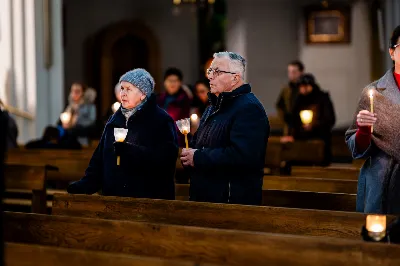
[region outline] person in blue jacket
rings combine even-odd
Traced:
[[[175,199],[174,177],[176,162],[178,154],[177,134],[173,120],[166,112],[157,106],[154,93],[154,78],[145,69],[135,69],[126,73],[120,78],[121,90],[121,106],[115,114],[111,116],[104,129],[100,142],[93,155],[83,178],[69,185],[68,192],[74,194],[93,194],[101,189],[103,195],[145,198]],[[127,136],[123,142],[115,142],[114,128],[128,128]],[[117,166],[117,156],[120,156],[120,164]]]
[[[197,201],[258,205],[262,204],[262,195],[263,173],[266,151],[270,128],[267,115],[261,103],[251,91],[251,86],[244,82],[245,61],[240,55],[230,52],[215,53],[211,66],[207,72],[211,90],[209,94],[210,104],[201,118],[199,127],[193,138],[189,149],[183,149],[181,156],[182,164],[191,171],[190,188],[190,200]]]

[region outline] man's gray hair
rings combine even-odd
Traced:
[[[244,79],[244,75],[246,66],[246,60],[240,55],[236,53],[232,52],[225,51],[223,52],[214,53],[214,58],[225,58],[229,59],[230,63],[229,62],[230,71],[233,72],[240,74],[241,78]]]

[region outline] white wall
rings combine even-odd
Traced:
[[[65,49],[65,85],[68,86],[74,81],[84,79],[84,42],[86,38],[93,35],[106,26],[110,24],[129,19],[140,19],[153,31],[159,41],[161,56],[162,71],[171,66],[177,67],[184,71],[185,81],[192,83],[196,80],[197,76],[198,57],[197,46],[197,24],[196,13],[187,6],[181,8],[180,15],[173,15],[172,9],[173,7],[172,1],[160,0],[134,1],[136,0],[65,0],[67,11],[66,27],[67,33],[66,32],[67,43]]]
[[[268,113],[272,115],[276,113],[275,104],[281,88],[287,80],[286,75],[287,63],[297,58],[298,54],[297,21],[298,15],[297,5],[290,1],[285,0],[279,1],[258,1],[238,0],[232,0],[228,2],[228,20],[227,43],[227,49],[231,51],[241,53],[248,61],[246,79],[252,86],[253,91],[263,104]]]
[[[321,86],[323,90],[329,91],[335,108],[337,119],[335,127],[341,127],[349,125],[351,123],[360,95],[361,90],[371,82],[370,77],[371,70],[370,51],[370,29],[368,19],[368,5],[360,1],[355,3],[352,9],[351,40],[351,44],[314,45],[306,45],[304,39],[304,26],[303,21],[300,25],[299,30],[300,58],[306,66],[306,71],[314,74],[318,82]]]
[[[63,101],[62,97],[63,67],[61,48],[61,0],[51,0],[52,11],[52,34],[53,64],[49,69],[45,69],[43,56],[44,52],[43,41],[44,26],[43,21],[43,1],[1,0],[0,5],[0,74],[0,97],[8,104],[22,111],[28,112],[34,116],[34,120],[28,120],[22,117],[14,116],[18,126],[19,132],[18,142],[23,143],[33,138],[41,136],[43,129],[46,125],[55,123],[60,111],[59,107]]]
[[[252,84],[253,91],[263,103],[265,108],[270,115],[276,114],[275,104],[281,87],[287,82],[287,63],[295,59],[299,59],[303,61],[306,67],[306,71],[313,73],[323,89],[330,92],[337,115],[336,127],[346,126],[351,122],[360,93],[363,87],[371,82],[370,77],[371,64],[370,59],[370,41],[369,37],[370,31],[367,5],[361,1],[356,2],[352,10],[351,43],[342,45],[306,45],[304,38],[304,18],[301,4],[308,1],[286,0],[267,0],[263,1],[257,0],[250,1],[244,0],[228,0],[228,20],[227,43],[228,50],[236,51],[244,55],[248,61],[247,74],[247,81]]]

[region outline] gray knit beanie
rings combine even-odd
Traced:
[[[123,75],[121,77],[119,81],[120,83],[123,81],[129,82],[138,88],[145,94],[148,99],[154,90],[155,82],[153,78],[149,72],[144,69],[140,68],[138,68],[133,70],[129,71]]]

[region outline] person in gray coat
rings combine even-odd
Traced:
[[[394,67],[386,72],[383,77],[367,86],[362,92],[354,119],[353,123],[349,129],[345,132],[345,139],[354,159],[367,159],[361,169],[358,182],[357,201],[356,209],[358,212],[388,214],[400,214],[400,96],[400,25],[394,31],[390,40],[390,44],[389,53],[394,63]],[[372,95],[373,100],[371,105],[370,95]]]

